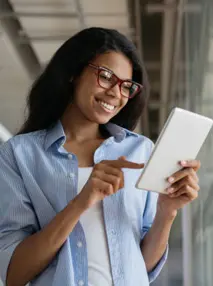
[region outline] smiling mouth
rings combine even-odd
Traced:
[[[96,99],[96,101],[105,111],[109,112],[113,112],[115,110],[116,106],[109,104],[108,103],[101,100]]]

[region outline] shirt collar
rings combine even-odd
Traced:
[[[45,139],[44,146],[45,150],[49,149],[54,143],[58,143],[58,145],[63,145],[65,143],[66,139],[66,135],[65,135],[63,127],[60,120],[58,120],[58,121],[52,128],[48,129],[47,130],[46,138]]]
[[[57,143],[59,146],[64,144],[66,140],[66,135],[65,135],[63,127],[60,120],[58,120],[58,121],[52,128],[47,130],[47,133],[45,139],[44,146],[45,150],[49,149],[53,144]],[[104,125],[107,130],[110,134],[110,135],[114,137],[116,142],[120,142],[124,140],[127,136],[134,136],[138,137],[140,136],[136,133],[132,132],[113,123],[108,123]]]
[[[129,130],[119,126],[113,123],[108,122],[105,126],[107,130],[110,134],[110,135],[114,137],[116,142],[118,142],[118,143],[122,141],[128,136],[132,135],[137,137],[140,136],[136,133],[129,131]]]

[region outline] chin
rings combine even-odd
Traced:
[[[111,118],[105,119],[99,119],[101,118],[97,119],[96,120],[95,122],[98,124],[106,124],[110,121],[112,117]]]
[[[107,116],[102,117],[104,116],[100,116],[96,115],[98,116],[93,116],[93,118],[91,118],[91,122],[92,121],[98,124],[105,124],[109,122],[114,116],[110,116],[106,117]]]

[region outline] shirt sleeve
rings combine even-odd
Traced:
[[[7,270],[12,256],[14,251],[18,244],[22,241],[27,237],[37,231],[38,231],[38,224],[35,213],[32,206],[31,202],[26,192],[25,186],[23,181],[19,173],[13,154],[12,149],[8,142],[0,147],[0,164],[1,168],[0,173],[0,277],[5,284],[6,280]]]
[[[151,227],[154,219],[155,218],[158,195],[159,194],[152,192],[148,192],[147,195],[147,199],[143,217],[143,225],[142,238],[143,240],[145,236]],[[168,245],[167,243],[167,247],[163,255],[155,267],[152,271],[148,273],[149,281],[150,283],[154,281],[157,278],[161,271],[167,259],[168,255]]]

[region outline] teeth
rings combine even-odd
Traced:
[[[100,105],[104,106],[106,108],[111,111],[114,110],[115,106],[110,105],[102,101],[99,101]]]

